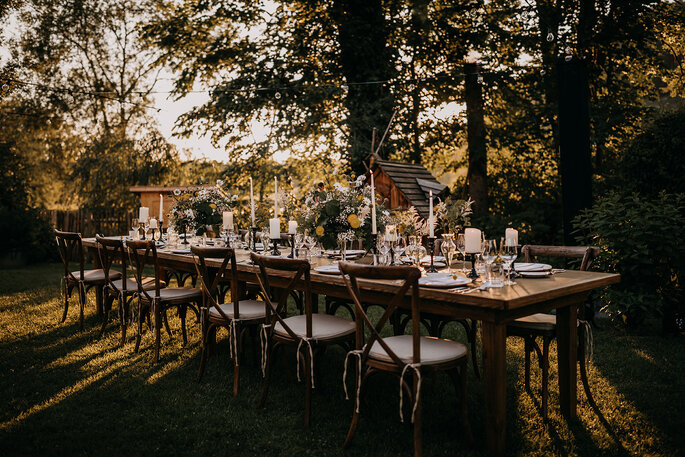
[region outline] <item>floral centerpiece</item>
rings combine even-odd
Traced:
[[[414,206],[410,206],[407,210],[402,210],[394,211],[392,217],[392,222],[396,225],[398,232],[401,236],[421,236],[429,234],[429,229],[427,221],[419,215],[418,211],[416,210]]]
[[[170,212],[172,225],[180,233],[193,229],[198,236],[208,232],[215,232],[215,227],[221,224],[223,211],[229,210],[235,200],[221,187],[223,182],[219,180],[216,186],[184,190],[175,189],[173,193],[175,203]]]
[[[448,197],[443,201],[439,202],[436,206],[435,213],[437,221],[444,233],[458,233],[464,227],[469,225],[472,212],[472,207],[473,202],[469,197],[467,200],[459,199],[452,199],[452,197]]]
[[[348,183],[348,186],[336,183],[326,188],[313,190],[305,198],[303,207],[300,212],[299,225],[311,233],[316,235],[326,248],[331,248],[337,245],[338,235],[342,235],[347,240],[362,239],[366,247],[371,245],[372,218],[371,213],[372,207],[370,186],[364,186],[365,176],[362,175]],[[390,215],[376,196],[376,217],[378,234],[383,232]]]

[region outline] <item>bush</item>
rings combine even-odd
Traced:
[[[574,221],[579,243],[600,246],[601,252],[593,265],[602,271],[621,273],[621,283],[606,290],[603,294],[605,309],[613,316],[620,316],[629,327],[641,326],[647,318],[666,315],[673,316],[677,311],[682,315],[683,299],[681,283],[685,261],[685,195],[662,193],[650,199],[634,193],[626,197],[614,192],[596,202],[593,207],[582,212]]]

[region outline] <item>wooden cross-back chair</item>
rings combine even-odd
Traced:
[[[240,299],[237,275],[235,252],[233,248],[192,246],[191,249],[198,277],[203,293],[204,300],[200,312],[200,318],[202,333],[202,345],[201,360],[197,379],[199,383],[204,372],[206,360],[210,354],[210,348],[215,338],[217,328],[223,327],[228,330],[231,356],[234,367],[234,382],[233,395],[237,396],[239,388],[240,362],[242,355],[243,342],[246,330],[253,329],[265,322],[266,312],[265,303],[261,301]],[[227,303],[222,302],[226,294],[225,290],[220,290],[220,286],[229,281],[231,302]],[[222,261],[218,267],[208,265],[207,259],[216,259]]]
[[[81,234],[76,232],[67,232],[55,230],[55,235],[58,248],[59,254],[64,266],[64,273],[59,291],[63,294],[64,305],[64,309],[61,322],[66,320],[70,299],[74,288],[76,288],[79,300],[80,311],[79,314],[79,330],[83,330],[84,312],[87,291],[94,287],[99,291],[106,283],[105,272],[101,269],[84,270],[84,257]],[[121,277],[120,273],[116,272],[111,275],[112,279],[117,279]],[[72,262],[78,262],[77,269],[71,269]]]
[[[531,355],[533,351],[537,354],[539,366],[542,373],[541,400],[541,412],[544,419],[548,417],[549,348],[550,344],[556,336],[556,315],[541,313],[531,315],[517,319],[507,325],[507,335],[522,337],[524,341],[525,358],[524,363],[524,386],[526,391],[532,395],[530,384],[530,367]],[[586,271],[600,252],[599,247],[589,246],[562,246],[524,245],[521,250],[525,262],[534,262],[539,257],[571,259],[580,259],[580,271]],[[585,308],[578,309],[578,359],[581,378],[586,395],[590,404],[595,405],[588,382],[586,363],[586,341],[591,341],[591,327],[589,321],[585,319]],[[542,338],[542,349],[537,342],[537,337]]]
[[[262,363],[264,382],[259,407],[263,407],[267,396],[272,360],[276,350],[285,346],[296,346],[297,375],[300,380],[300,358],[304,357],[305,401],[305,426],[309,426],[311,411],[311,394],[315,387],[314,370],[314,353],[319,354],[321,349],[328,345],[339,344],[347,348],[351,347],[355,332],[355,325],[353,321],[326,314],[313,313],[309,262],[305,260],[277,258],[259,255],[251,253],[252,260],[259,268],[257,279],[266,304],[266,322],[262,328]],[[287,317],[287,300],[296,289],[304,292],[304,313]],[[274,282],[277,286],[271,287]]]
[[[137,321],[138,331],[136,341],[135,352],[138,352],[140,346],[142,331],[143,314],[151,313],[155,340],[154,345],[154,362],[158,363],[161,334],[161,326],[163,321],[170,338],[171,332],[166,319],[166,311],[171,308],[177,308],[181,323],[183,345],[187,344],[186,315],[188,307],[196,307],[195,311],[199,314],[199,309],[202,298],[202,293],[200,289],[177,287],[162,287],[161,271],[158,263],[156,246],[154,240],[127,241],[128,253],[135,268],[135,276],[138,290],[137,296],[138,300]],[[154,268],[154,288],[144,288],[144,269],[148,265]]]
[[[356,358],[355,402],[353,416],[344,446],[349,445],[357,427],[360,411],[360,398],[364,384],[370,375],[381,372],[389,373],[400,378],[400,417],[404,421],[403,396],[405,390],[412,400],[411,417],[414,427],[414,454],[419,457],[422,453],[422,417],[420,400],[422,375],[427,370],[446,371],[453,380],[461,404],[460,415],[463,431],[468,442],[473,443],[467,411],[466,392],[466,368],[468,351],[466,346],[458,342],[420,335],[419,298],[418,280],[421,272],[414,266],[373,266],[348,263],[341,263],[340,267],[347,288],[355,304],[356,334],[356,348],[348,353],[345,362],[346,370],[349,357]],[[360,287],[359,280],[384,280],[401,281],[397,290],[389,301],[384,313],[374,325],[366,313],[364,303],[366,290]],[[412,319],[412,334],[383,337],[381,333],[392,317],[407,300],[408,293]],[[406,371],[411,372],[413,381],[410,385],[405,382]],[[370,339],[365,340],[366,328],[370,330]]]
[[[125,344],[130,306],[138,291],[137,278],[128,278],[128,258],[123,240],[104,237],[96,234],[96,240],[99,258],[105,277],[105,285],[103,289],[103,303],[104,317],[101,330],[101,336],[103,335],[108,321],[113,301],[117,299],[120,320],[121,336],[120,347]],[[155,277],[142,277],[144,290],[152,290],[155,286]],[[119,261],[121,266],[121,272],[111,271],[115,261]],[[166,283],[160,280],[160,287],[166,287]]]

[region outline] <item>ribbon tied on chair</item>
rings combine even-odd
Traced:
[[[300,367],[301,347],[304,342],[307,345],[310,358],[310,371],[309,375],[311,380],[311,389],[315,388],[314,379],[314,365],[313,350],[311,344],[311,339],[307,337],[302,337],[299,342],[297,348],[297,374],[298,382],[302,381],[301,380],[300,375]]]
[[[412,410],[411,418],[411,422],[414,423],[415,413],[419,403],[421,386],[422,380],[421,373],[420,369],[421,365],[420,363],[414,363],[410,364],[406,364],[403,369],[400,376],[399,380],[400,396],[400,404],[399,408],[400,418],[402,422],[404,422],[403,409],[403,382],[405,374],[409,369],[413,369],[416,374],[418,379],[416,391],[414,395],[414,400]]]
[[[344,363],[343,382],[345,397],[346,400],[349,400],[348,390],[347,387],[346,382],[348,363],[350,356],[356,357],[357,361],[357,374],[355,398],[355,412],[359,413],[360,394],[361,386],[362,359],[362,355],[366,347],[366,345],[361,349],[357,349],[348,351],[346,355]]]

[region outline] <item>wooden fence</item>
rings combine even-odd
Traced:
[[[96,212],[81,210],[68,211],[64,210],[45,210],[42,214],[51,222],[52,226],[60,230],[75,232],[80,232],[83,237],[91,237],[96,234],[109,235],[127,234],[130,229],[131,221],[134,216],[132,212],[124,212],[126,213],[112,211]]]

